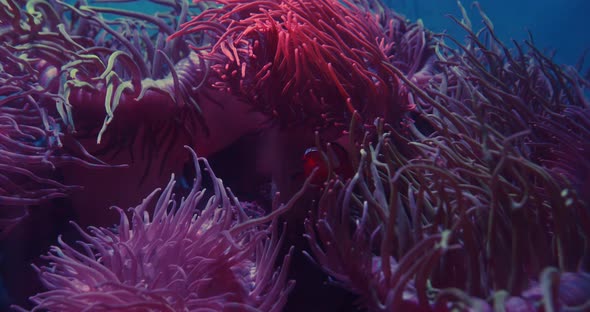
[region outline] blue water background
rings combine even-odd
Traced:
[[[513,40],[521,42],[528,38],[528,31],[532,33],[537,47],[546,52],[556,51],[554,60],[558,63],[575,65],[584,51],[590,49],[590,0],[479,0],[480,5],[493,22],[496,33],[502,41],[509,43]],[[466,33],[447,16],[451,15],[461,18],[461,13],[457,4],[457,0],[381,0],[412,21],[421,19],[427,28],[436,32],[446,32],[454,37],[462,40]],[[136,3],[114,3],[105,5],[152,14],[160,8],[152,3],[145,2],[140,5]],[[461,2],[466,9],[474,26],[483,27],[478,11],[471,4],[475,1],[465,0]]]
[[[480,5],[493,22],[496,32],[503,41],[508,42],[512,40],[522,41],[528,38],[528,31],[532,32],[537,47],[544,51],[555,50],[556,54],[554,60],[559,63],[575,64],[586,49],[590,49],[590,0],[479,0]],[[460,18],[460,13],[456,0],[383,0],[390,6],[394,8],[411,20],[422,19],[426,27],[437,32],[445,31],[457,38],[463,38],[464,34],[454,22],[445,15],[451,14]],[[476,9],[472,7],[473,1],[461,1],[467,10],[473,23],[481,26],[481,19]]]

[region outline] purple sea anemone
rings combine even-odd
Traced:
[[[414,151],[421,151],[423,157],[407,159],[395,148],[394,131],[382,128],[367,137],[360,152],[356,174],[347,181],[335,177],[326,183],[316,211],[310,210],[310,216],[305,223],[310,249],[308,257],[333,278],[334,283],[359,295],[357,304],[370,311],[451,311],[455,309],[475,311],[488,311],[502,307],[509,311],[536,311],[545,304],[546,310],[566,308],[585,310],[590,296],[590,275],[588,271],[588,247],[583,240],[590,234],[586,225],[590,219],[583,202],[569,189],[562,190],[547,170],[528,163],[542,174],[536,187],[516,184],[507,173],[517,168],[514,164],[496,173],[505,175],[497,182],[477,165],[477,161],[456,149],[446,149],[434,154],[435,146],[430,144],[416,144]],[[508,197],[517,197],[491,187],[497,183],[510,183],[515,188],[523,188],[518,201],[509,201]],[[474,160],[467,165],[457,161],[457,157]],[[436,138],[431,137],[422,142],[435,142]],[[568,224],[571,228],[563,228],[560,224]]]
[[[165,183],[171,173],[180,173],[188,160],[182,146],[191,145],[200,155],[208,156],[226,147],[242,136],[256,131],[267,119],[263,114],[249,110],[247,104],[204,83],[210,68],[188,45],[198,45],[199,36],[167,41],[167,37],[200,9],[183,1],[159,4],[169,13],[156,17],[136,12],[89,5],[84,1],[72,4],[55,1],[40,1],[23,4],[11,0],[0,5],[2,53],[2,82],[6,83],[1,92],[2,109],[6,118],[19,117],[16,123],[39,128],[34,138],[18,138],[21,147],[34,144],[35,148],[22,152],[33,157],[26,160],[39,162],[43,173],[32,172],[43,180],[26,184],[16,180],[20,188],[30,188],[27,194],[4,181],[0,183],[10,198],[20,198],[20,208],[37,209],[36,205],[51,205],[50,200],[58,196],[67,198],[82,225],[109,225],[117,219],[116,213],[105,209],[111,205],[131,206],[155,188]],[[20,214],[2,207],[2,217],[12,224]],[[14,153],[19,150],[12,143],[1,150]],[[31,120],[32,114],[39,114],[37,120]],[[61,155],[60,162],[50,155]],[[104,19],[108,13],[112,19]]]
[[[454,309],[480,311],[503,309],[507,311],[533,311],[588,310],[590,303],[590,244],[590,204],[585,198],[589,162],[587,158],[590,125],[586,119],[590,107],[583,91],[588,82],[574,70],[556,66],[531,45],[527,53],[519,44],[513,53],[495,37],[491,24],[482,12],[486,25],[485,31],[475,34],[466,15],[459,24],[469,33],[469,42],[464,45],[458,43],[459,51],[438,42],[436,72],[426,88],[419,87],[394,68],[414,95],[419,116],[404,132],[377,119],[374,125],[352,125],[351,130],[351,146],[356,146],[350,158],[357,170],[350,180],[335,176],[327,181],[316,211],[311,211],[306,224],[307,236],[311,249],[310,256],[340,285],[359,295],[359,304],[371,311],[415,310],[420,311],[449,311]]]
[[[60,121],[50,114],[49,109],[38,103],[46,100],[55,99],[56,95],[49,93],[37,79],[38,72],[28,63],[26,57],[18,57],[10,53],[11,47],[1,46],[0,55],[3,59],[0,65],[0,237],[4,237],[14,225],[21,221],[28,213],[27,207],[43,204],[55,198],[62,198],[81,188],[65,184],[52,178],[56,168],[70,164],[92,168],[104,168],[109,166],[92,156],[76,141],[64,136],[61,127]]]
[[[373,311],[526,310],[588,309],[590,293],[590,211],[588,194],[590,138],[588,79],[578,68],[557,65],[529,42],[508,47],[496,37],[491,23],[482,12],[485,28],[477,32],[465,12],[458,24],[468,35],[466,43],[426,30],[421,22],[411,23],[376,0],[217,0],[211,1],[151,0],[161,10],[155,15],[86,3],[51,0],[27,1],[0,0],[0,256],[8,304],[0,292],[0,309],[14,303],[38,310],[280,310],[284,311],[362,309]],[[212,176],[212,192],[205,190],[198,161],[186,154],[185,144],[209,160],[199,159]],[[40,265],[35,261],[60,232],[62,236]],[[210,166],[241,199],[253,200],[251,204],[241,202],[213,175]],[[45,289],[25,289],[39,273]],[[159,196],[151,190],[166,184],[171,173],[176,175]],[[68,220],[75,220],[76,233],[68,232]],[[134,205],[145,201],[127,214],[120,208]],[[34,307],[23,302],[31,297]]]
[[[59,246],[52,246],[49,255],[42,257],[51,263],[37,269],[46,290],[30,298],[35,304],[33,311],[218,311],[281,311],[294,281],[286,281],[291,251],[285,256],[280,268],[275,270],[274,266],[284,234],[277,234],[279,213],[293,205],[294,201],[278,208],[270,215],[257,218],[251,213],[261,213],[247,203],[239,202],[213,173],[207,161],[200,157],[211,178],[214,194],[209,196],[201,184],[202,176],[197,159],[193,154],[197,171],[193,187],[186,197],[180,200],[174,198],[173,190],[175,183],[173,177],[158,198],[156,190],[131,211],[129,218],[121,208],[115,207],[122,219],[114,229],[91,227],[88,232],[78,228],[84,239],[78,246],[73,246],[59,239]]]

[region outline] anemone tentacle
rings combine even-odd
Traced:
[[[245,209],[245,203],[239,202],[214,174],[207,161],[193,153],[196,171],[196,177],[191,192],[179,201],[173,194],[174,176],[162,191],[156,190],[151,194],[127,216],[119,207],[120,221],[116,229],[90,227],[88,232],[77,227],[82,234],[81,251],[60,239],[59,246],[53,246],[45,258],[50,264],[37,269],[46,290],[30,298],[36,304],[33,310],[70,311],[90,310],[97,311],[140,311],[145,309],[163,311],[196,311],[205,309],[216,310],[281,311],[294,282],[286,279],[292,248],[285,256],[280,267],[275,270],[275,262],[285,233],[278,233],[278,220],[276,216],[259,220]],[[203,175],[198,162],[202,162],[210,177],[213,187],[211,196],[201,185]],[[148,212],[151,206],[155,206],[152,213]]]

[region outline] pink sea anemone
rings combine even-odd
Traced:
[[[397,120],[414,106],[398,77],[388,68],[388,64],[397,63],[409,77],[421,79],[429,75],[429,59],[433,54],[421,25],[410,25],[375,1],[296,0],[280,1],[261,1],[222,0],[214,1],[215,5],[195,17],[169,38],[206,33],[206,44],[192,47],[209,62],[217,76],[211,78],[215,87],[244,98],[258,110],[274,115],[285,124],[306,123],[321,127],[347,124],[354,112],[358,111],[368,120],[380,116],[393,121]]]
[[[323,142],[343,141],[353,116],[364,122],[372,122],[373,118],[382,117],[392,124],[399,124],[414,107],[413,93],[391,67],[395,67],[417,85],[425,86],[434,69],[434,48],[431,34],[419,23],[410,23],[377,1],[292,0],[286,1],[254,1],[225,0],[213,1],[211,6],[185,24],[170,39],[201,37],[201,43],[190,46],[212,69],[207,82],[216,89],[243,100],[255,111],[262,112],[270,117],[261,136],[262,146],[257,156],[262,172],[272,176],[272,181],[286,199],[299,189],[305,172],[301,160],[306,150],[316,145],[316,138]],[[295,211],[305,215],[305,209]],[[227,105],[220,100],[219,106]]]
[[[294,281],[286,281],[291,251],[286,255],[280,268],[275,270],[274,265],[284,236],[277,233],[278,223],[275,215],[293,205],[293,201],[276,209],[271,215],[260,218],[251,215],[256,209],[238,201],[213,173],[206,160],[200,157],[212,180],[214,195],[210,195],[201,186],[202,174],[194,154],[197,171],[195,182],[189,194],[180,201],[174,198],[173,190],[175,183],[173,178],[159,196],[157,189],[133,209],[129,218],[120,208],[115,208],[122,218],[115,229],[91,227],[89,232],[79,229],[84,239],[77,248],[59,239],[59,246],[53,246],[45,258],[50,264],[37,269],[46,290],[30,298],[37,306],[32,310],[67,311],[281,311]],[[154,206],[153,213],[148,212]]]

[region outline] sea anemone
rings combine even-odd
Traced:
[[[430,66],[429,60],[433,53],[422,25],[406,23],[401,17],[386,9],[377,1],[294,0],[282,1],[258,1],[222,0],[211,2],[216,4],[183,25],[170,39],[196,33],[206,38],[203,44],[192,47],[208,61],[217,76],[210,78],[215,87],[244,98],[258,110],[276,116],[285,126],[304,122],[320,128],[346,125],[355,111],[368,120],[380,116],[393,121],[399,120],[414,104],[397,76],[391,73],[387,64],[398,64],[406,74],[420,84],[429,76]]]
[[[230,0],[207,2],[214,4],[185,24],[170,39],[202,37],[198,45],[192,45],[193,50],[208,64],[212,72],[207,79],[208,84],[247,103],[251,109],[265,114],[270,117],[262,130],[258,155],[260,171],[271,176],[273,185],[280,190],[285,200],[298,190],[305,176],[301,158],[307,149],[314,146],[316,138],[323,142],[336,142],[346,135],[347,126],[354,116],[367,123],[378,117],[384,118],[391,124],[404,123],[408,112],[414,108],[413,93],[391,68],[395,67],[417,86],[425,86],[433,71],[434,47],[431,33],[425,30],[421,22],[411,23],[383,6],[379,1],[335,1],[331,0],[255,1]],[[219,106],[229,106],[220,100]],[[293,210],[304,214],[305,209]]]
[[[590,189],[590,155],[590,142],[588,139],[590,135],[589,131],[590,127],[590,104],[586,104],[584,107],[568,106],[563,110],[563,114],[556,116],[548,114],[540,119],[534,126],[537,132],[548,140],[541,143],[535,144],[535,159],[551,170],[554,175],[561,177],[577,191],[577,196],[581,198],[585,203],[590,203],[590,193],[586,190]]]
[[[48,170],[41,177],[60,182],[49,187],[44,180],[18,186],[32,189],[25,194],[8,183],[0,182],[12,198],[46,197],[50,199],[59,196],[68,198],[83,225],[98,222],[105,226],[116,220],[116,214],[105,210],[109,205],[131,205],[147,195],[152,189],[165,182],[170,174],[181,172],[187,160],[182,145],[191,145],[200,155],[208,156],[226,147],[242,136],[257,129],[267,119],[264,115],[251,111],[246,104],[203,83],[209,69],[199,56],[188,48],[189,44],[196,45],[200,36],[178,40],[165,39],[200,8],[185,1],[158,4],[164,14],[155,16],[118,9],[89,5],[83,1],[73,4],[56,1],[36,1],[23,4],[10,0],[0,4],[2,20],[1,45],[3,76],[2,105],[6,118],[13,118],[16,110],[21,111],[18,124],[27,125],[32,122],[46,134],[42,137],[19,139],[21,146],[35,144],[35,149],[26,152],[38,158]],[[53,155],[63,155],[71,160],[57,163],[43,154],[46,150]],[[1,207],[7,219],[23,215]],[[35,121],[22,119],[37,112],[41,116]],[[20,201],[28,208],[40,201]],[[3,151],[17,151],[7,145]],[[99,171],[89,163],[102,165]],[[217,104],[219,100],[227,104],[222,108]],[[71,188],[64,185],[76,185],[76,192]]]
[[[59,239],[59,246],[52,246],[48,255],[43,258],[51,263],[37,269],[46,290],[32,297],[36,307],[32,310],[70,311],[281,311],[294,281],[287,281],[287,270],[292,249],[285,257],[280,268],[275,270],[274,266],[285,232],[279,236],[277,214],[293,205],[294,201],[280,207],[268,216],[258,217],[259,209],[238,201],[214,174],[205,158],[199,158],[211,176],[214,194],[210,196],[201,186],[202,176],[197,157],[193,154],[197,170],[194,184],[189,194],[179,201],[174,198],[173,190],[175,183],[173,178],[157,198],[158,189],[146,197],[141,204],[132,209],[130,218],[119,208],[115,208],[122,218],[115,229],[91,227],[88,232],[78,228],[84,239],[77,248]],[[153,213],[149,212],[153,205]]]
[[[394,131],[382,124],[363,143],[358,161],[356,174],[347,181],[335,176],[325,184],[321,198],[305,223],[309,245],[308,257],[334,279],[334,283],[359,296],[357,304],[370,311],[390,311],[398,309],[416,311],[449,311],[454,308],[480,311],[503,306],[508,311],[534,311],[542,305],[583,309],[589,304],[590,284],[587,238],[590,234],[586,225],[590,219],[584,202],[576,197],[573,189],[562,189],[548,171],[520,158],[518,166],[529,166],[541,172],[535,185],[517,183],[507,173],[519,167],[510,160],[511,166],[490,172],[467,154],[459,154],[460,142],[442,146],[424,143],[438,141],[431,137],[415,144],[416,151],[422,151],[422,157],[407,159],[396,148]],[[521,191],[509,192],[506,186],[494,190],[493,185],[505,183]],[[496,180],[491,174],[498,170],[503,176]]]
[[[30,53],[22,52],[21,47],[13,45],[12,37],[14,33],[5,30],[11,26],[21,28],[18,7],[10,1],[0,7],[1,25],[3,30],[0,34],[1,41],[0,54],[2,61],[0,67],[0,236],[5,236],[13,226],[23,219],[28,213],[27,208],[44,204],[56,198],[66,197],[80,187],[73,185],[66,185],[55,177],[56,168],[69,164],[85,167],[104,168],[109,166],[90,154],[76,141],[64,136],[63,125],[41,102],[58,100],[59,96],[48,92],[42,81],[46,71],[51,71],[46,62],[35,59]],[[34,62],[38,64],[37,69],[30,64]]]
[[[15,56],[28,55],[28,65],[40,71],[37,78],[47,93],[56,93],[54,101],[42,101],[63,123],[64,129],[84,143],[94,155],[103,156],[126,149],[136,154],[142,151],[166,150],[168,154],[181,153],[183,144],[194,146],[201,155],[207,156],[222,148],[254,127],[243,120],[261,123],[259,115],[248,113],[238,101],[214,90],[204,83],[210,68],[200,57],[189,49],[189,45],[197,45],[202,39],[200,35],[181,39],[167,39],[183,23],[198,12],[199,8],[184,1],[161,2],[153,1],[162,12],[156,16],[121,9],[89,5],[83,1],[72,4],[52,0],[28,3],[23,9],[11,1],[8,6],[14,24],[22,23],[28,27],[13,27],[6,35],[6,44]],[[219,117],[222,113],[217,106],[218,101],[226,102],[224,119],[229,120],[236,114],[236,127],[226,127],[219,131]],[[137,159],[137,155],[131,155],[130,163]],[[132,149],[139,144],[142,149]]]
[[[467,43],[427,31],[420,21],[413,24],[375,0],[279,0],[149,1],[162,9],[155,15],[93,5],[81,0],[73,4],[56,0],[27,1],[0,0],[0,213],[5,229],[38,206],[68,210],[55,224],[43,219],[43,226],[23,229],[43,239],[2,241],[3,271],[11,302],[26,296],[16,290],[25,276],[18,266],[27,266],[40,251],[30,250],[21,258],[20,248],[47,250],[36,243],[54,238],[39,231],[45,226],[61,232],[64,219],[74,218],[83,241],[76,247],[66,233],[44,258],[50,263],[36,267],[46,289],[32,298],[36,310],[127,309],[165,309],[261,310],[300,309],[300,293],[324,296],[321,269],[339,286],[358,297],[359,307],[373,311],[475,309],[587,309],[589,293],[590,212],[588,195],[590,138],[588,79],[571,67],[557,65],[528,41],[510,48],[499,41],[484,13],[485,29],[475,32],[466,13],[457,24],[467,32]],[[207,161],[200,159],[212,176],[213,195],[202,188],[199,161],[195,160],[196,183],[189,185],[191,160],[182,146],[188,145],[211,162],[228,158],[216,171],[225,170],[224,183],[248,184],[254,204],[240,203],[212,173]],[[304,262],[289,250],[279,270],[274,268],[282,240],[309,251]],[[152,189],[166,183],[170,174],[183,172],[178,184],[170,181],[159,197]],[[293,265],[299,289],[286,277],[289,260]],[[300,160],[311,147],[316,149],[311,164]],[[129,207],[148,197],[128,214],[108,206]],[[289,231],[278,221],[279,217],[289,222]],[[284,304],[293,287],[290,307]],[[281,209],[275,202],[288,202]],[[186,197],[174,199],[173,192]]]
[[[518,44],[513,53],[496,38],[491,23],[481,11],[486,27],[482,32],[474,33],[467,15],[458,23],[468,32],[469,41],[452,50],[442,39],[437,46],[436,72],[426,88],[417,87],[396,68],[392,68],[414,93],[418,112],[404,132],[377,119],[373,125],[351,125],[351,162],[357,170],[350,180],[335,176],[326,182],[316,210],[311,210],[306,227],[310,250],[309,257],[335,279],[335,283],[359,295],[359,305],[371,311],[414,310],[418,311],[477,310],[536,311],[542,307],[547,311],[564,309],[587,310],[590,303],[590,244],[590,204],[584,197],[589,162],[587,158],[590,126],[586,119],[589,109],[584,89],[589,83],[573,69],[558,66],[528,43],[528,51]]]

